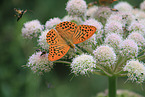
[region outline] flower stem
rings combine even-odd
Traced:
[[[110,77],[108,77],[109,85],[108,89],[109,97],[116,97],[116,77],[114,76]]]
[[[54,61],[54,63],[62,63],[69,64],[70,66],[71,62],[63,61]]]

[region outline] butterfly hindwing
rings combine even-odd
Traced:
[[[67,53],[70,48],[71,47],[66,44],[58,44],[56,45],[50,45],[49,48],[49,53],[48,57],[49,61],[53,61],[57,60],[61,58]]]
[[[57,27],[55,28],[58,32],[60,35],[61,36],[64,38],[71,40],[72,40],[72,36],[73,36],[77,27],[77,24],[76,24],[72,22],[70,22],[66,21],[61,23],[55,26]]]
[[[92,36],[96,31],[96,27],[88,25],[79,25],[76,30],[73,36],[73,43],[76,44],[80,43],[86,40]]]
[[[59,32],[57,32],[53,29],[52,29],[47,33],[46,38],[46,40],[49,45],[61,44],[65,44],[66,43],[61,37],[58,33]]]

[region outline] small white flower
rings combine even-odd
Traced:
[[[120,12],[121,17],[122,15],[122,20],[123,26],[128,26],[132,23],[131,22],[135,20],[135,16],[131,13],[133,12]]]
[[[122,56],[126,56],[128,58],[132,58],[137,57],[138,53],[138,47],[136,43],[135,44],[134,40],[130,39],[128,39],[124,40],[120,45],[120,49],[121,48],[120,52]]]
[[[128,71],[128,74],[127,75],[129,80],[134,81],[136,81],[138,83],[142,83],[145,79],[144,75],[145,77],[145,65],[141,62],[140,62],[137,60],[131,59],[133,60],[128,61],[124,68],[123,69],[124,71]]]
[[[134,31],[128,35],[128,39],[131,39],[134,40],[138,44],[139,47],[142,47],[145,46],[145,38],[142,36],[143,35],[135,31]],[[141,48],[140,49],[141,49]]]
[[[145,10],[145,1],[143,1],[140,5],[140,9],[143,10]]]
[[[115,33],[113,33],[106,35],[107,37],[105,39],[105,43],[114,48],[115,51],[119,49],[119,46],[122,42],[123,41],[121,36],[120,35]]]
[[[140,23],[138,24],[143,25],[144,29],[140,30],[138,30],[138,33],[142,34],[145,38],[145,18],[137,21]]]
[[[103,26],[100,21],[99,23],[97,20],[91,18],[87,20],[82,24],[85,25],[91,25],[96,27],[97,28],[96,32],[97,34],[96,38],[101,38],[103,33]]]
[[[46,21],[45,25],[46,29],[51,29],[55,27],[55,26],[61,22],[61,21],[57,16],[56,18],[52,18],[48,20],[50,21]]]
[[[42,47],[43,49],[48,50],[49,49],[49,45],[46,40],[46,36],[49,31],[50,30],[46,30],[40,33],[42,34],[40,35],[38,41],[38,45]]]
[[[69,0],[67,3],[67,5],[65,9],[66,9],[69,15],[76,16],[84,16],[85,12],[86,12],[87,6],[86,2],[83,0]]]
[[[93,56],[85,54],[81,54],[83,55],[79,55],[78,57],[74,58],[71,64],[72,72],[73,73],[77,75],[80,74],[84,75],[88,73],[89,72],[93,72],[93,69],[96,68],[96,62],[94,58],[93,57]]]
[[[108,46],[109,45],[103,45],[98,47],[96,48],[98,49],[94,50],[93,54],[94,53],[96,60],[97,64],[101,65],[106,67],[107,65],[107,67],[113,65],[115,63],[116,59],[116,54],[114,52],[113,48]]]
[[[29,57],[28,63],[27,66],[31,68],[31,70],[35,72],[39,72],[40,74],[44,71],[45,72],[49,72],[53,66],[53,63],[48,60],[48,53],[41,55],[43,53],[40,51],[33,54],[33,55]]]
[[[128,12],[132,10],[133,8],[129,3],[125,2],[121,1],[123,2],[119,2],[118,4],[114,5],[114,8],[119,10],[120,11],[124,12]]]
[[[110,21],[106,23],[105,27],[105,31],[106,35],[108,33],[117,33],[121,35],[123,35],[123,27],[122,23],[115,21]]]
[[[107,17],[111,17],[109,16],[113,13],[112,12],[109,7],[103,7],[105,6],[102,7],[98,7],[98,10],[95,12],[93,17],[103,24],[105,24],[107,19],[109,18]]]
[[[38,35],[43,29],[44,28],[43,25],[42,26],[38,20],[34,20],[24,23],[24,25],[22,29],[22,36],[25,38],[29,38],[30,39],[34,37],[37,37]]]
[[[136,17],[134,18],[140,20],[145,18],[145,12],[142,10],[135,8],[137,9],[133,9],[132,12],[132,14]]]
[[[98,7],[97,6],[93,6],[89,8],[88,8],[86,13],[86,17],[87,16],[91,18],[93,18],[94,15],[98,9]]]
[[[67,15],[61,20],[63,21],[67,21],[74,22],[79,25],[83,22],[81,18],[82,17],[75,16],[71,16]]]
[[[121,22],[122,24],[122,16],[121,15],[117,13],[118,14],[111,14],[109,18],[108,17],[107,22],[114,21]]]
[[[132,32],[133,31],[138,31],[145,32],[145,25],[143,25],[138,21],[132,21],[131,25],[128,27],[128,31]]]

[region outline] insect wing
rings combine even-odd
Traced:
[[[70,48],[71,47],[66,44],[58,44],[56,45],[50,45],[49,49],[49,53],[48,57],[49,61],[53,61],[57,60],[61,58],[67,53]]]
[[[73,43],[76,44],[80,43],[90,38],[96,31],[96,27],[88,25],[79,25],[76,30],[74,35],[73,36]]]
[[[64,21],[66,22],[63,22],[57,25],[55,29],[58,31],[59,35],[65,39],[72,41],[72,37],[74,34],[77,27],[77,24],[76,24],[72,22]]]
[[[66,43],[58,33],[59,32],[57,32],[53,29],[52,29],[47,33],[46,38],[46,40],[49,45],[62,44],[66,44]]]

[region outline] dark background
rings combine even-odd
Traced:
[[[107,77],[94,75],[86,76],[81,76],[75,77],[71,80],[72,76],[73,77],[72,73],[70,76],[70,67],[64,64],[59,64],[55,65],[51,72],[45,74],[40,76],[36,74],[35,74],[29,69],[21,66],[26,64],[29,57],[30,56],[34,53],[36,44],[33,40],[28,40],[24,39],[21,35],[21,29],[24,23],[31,20],[38,19],[43,25],[48,20],[53,17],[57,17],[61,18],[67,14],[65,10],[66,4],[68,0],[2,0],[4,1],[0,1],[0,97],[90,97],[94,96],[98,93],[103,91],[107,89]],[[127,78],[118,78],[117,84],[117,88],[120,89],[127,89],[143,95],[145,95],[145,90],[142,90],[140,85],[138,85],[135,83],[127,82],[126,84],[125,82]],[[28,11],[17,23],[16,18],[15,16],[14,18],[15,11],[14,13],[14,8],[27,9]],[[128,0],[129,3],[134,6],[139,6],[140,2],[144,1],[142,0]],[[94,0],[87,0],[86,2],[88,3]],[[144,84],[143,87],[145,86]]]

